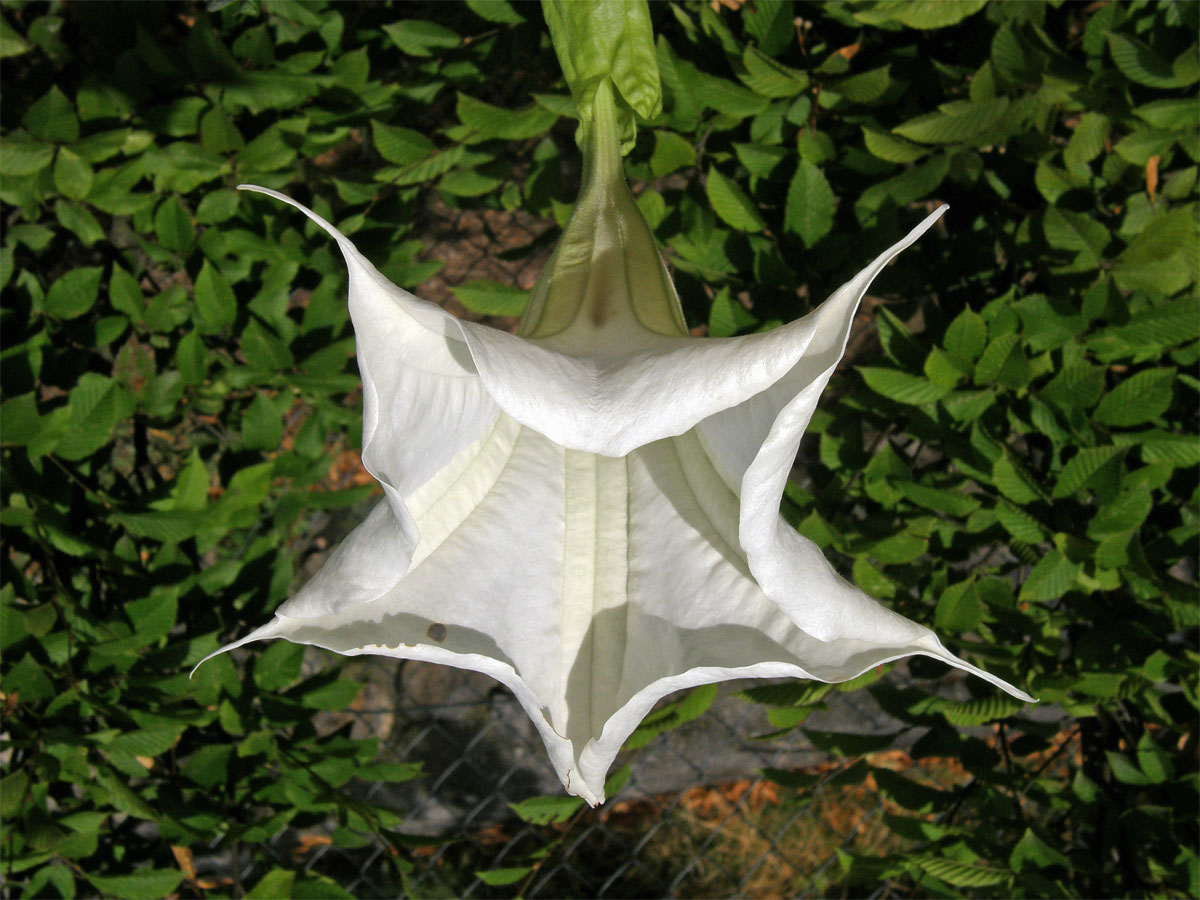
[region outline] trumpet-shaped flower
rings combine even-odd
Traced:
[[[338,242],[349,270],[349,302],[364,390],[363,463],[384,490],[384,498],[299,593],[282,605],[273,620],[222,650],[278,637],[351,655],[372,654],[440,663],[486,673],[510,688],[532,720],[567,791],[595,804],[602,802],[606,773],[625,740],[658,699],[673,691],[728,679],[779,676],[840,682],[890,660],[921,653],[970,672],[1027,701],[1027,694],[953,656],[930,630],[886,609],[838,575],[818,549],[779,516],[780,498],[802,434],[845,347],[852,317],[869,284],[889,261],[926,231],[946,208],[936,211],[804,318],[769,332],[728,339],[690,338],[668,274],[623,177],[611,91],[606,87],[595,96],[581,194],[560,245],[534,290],[518,336],[461,320],[391,284],[329,223],[280,193],[250,186],[300,209]]]

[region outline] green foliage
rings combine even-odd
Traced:
[[[900,688],[872,673],[858,684],[902,724],[914,758],[954,756],[971,780],[939,790],[867,758],[845,777],[874,780],[905,849],[883,858],[843,851],[825,893],[859,893],[888,878],[914,894],[998,896],[1194,895],[1200,882],[1196,824],[1196,562],[1200,308],[1197,304],[1197,6],[1183,3],[757,2],[732,10],[695,2],[651,6],[663,109],[642,127],[626,163],[640,203],[668,254],[689,322],[718,337],[764,329],[801,315],[939,203],[952,211],[872,289],[879,353],[856,356],[813,421],[783,513],[871,593],[938,630],[949,646],[1042,699],[1030,712],[975,681],[948,692],[945,667],[909,662],[919,686]],[[311,542],[305,511],[362,505],[372,492],[331,478],[329,456],[359,443],[358,387],[340,258],[306,221],[234,190],[242,181],[290,191],[342,227],[389,278],[412,290],[440,268],[423,253],[420,210],[434,197],[453,210],[514,211],[563,222],[578,174],[570,100],[540,15],[523,4],[138,3],[136,15],[99,3],[0,8],[5,111],[0,146],[0,246],[4,575],[0,598],[4,878],[15,896],[205,894],[174,850],[243,853],[281,831],[333,824],[343,848],[382,842],[386,882],[402,893],[409,851],[395,844],[396,813],[358,800],[353,780],[411,780],[414,767],[375,765],[375,744],[315,730],[313,712],[348,705],[358,688],[332,673],[304,674],[298,649],[282,643],[190,668],[226,638],[262,621],[296,585],[299,557]],[[246,896],[341,896],[334,872],[294,872],[256,849]],[[800,729],[831,688],[804,683],[747,689],[779,736]],[[555,828],[588,813],[571,797],[517,803],[515,813],[550,835],[542,855],[568,852]],[[453,289],[471,312],[517,315],[524,292],[479,280]],[[654,712],[631,739],[631,749],[705,712],[711,688]],[[516,893],[541,862],[511,856],[502,868],[469,867],[496,894]],[[893,740],[813,732],[830,752],[871,754]],[[772,772],[783,787],[804,789],[812,775]]]

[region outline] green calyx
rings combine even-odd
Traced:
[[[588,119],[583,120],[583,177],[579,197],[559,245],[536,283],[518,333],[529,338],[546,338],[561,335],[589,353],[619,347],[633,333],[640,330],[674,337],[688,334],[680,305],[651,231],[634,200],[624,176],[619,137],[618,112],[612,83],[604,78],[596,85]]]
[[[616,114],[623,154],[632,148],[636,133],[635,113],[645,119],[656,118],[662,111],[661,85],[647,0],[543,0],[543,9],[557,55],[580,115],[580,126],[576,137],[581,148],[586,145],[588,124],[593,118],[593,105],[601,84],[607,80],[615,90]]]

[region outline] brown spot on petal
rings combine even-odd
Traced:
[[[447,635],[447,627],[441,623],[432,623],[427,630],[427,636],[432,640],[439,643],[443,642]]]

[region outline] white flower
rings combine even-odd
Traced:
[[[950,654],[930,630],[882,607],[835,572],[817,547],[779,517],[780,498],[805,427],[845,347],[852,317],[868,285],[888,262],[929,228],[946,208],[936,211],[805,318],[769,332],[730,339],[691,339],[656,245],[623,179],[611,93],[597,92],[580,199],[563,239],[531,298],[520,337],[461,320],[389,283],[331,224],[278,192],[248,186],[299,208],[338,241],[350,272],[349,301],[364,389],[363,463],[383,487],[385,498],[272,621],[222,650],[271,637],[312,644],[349,655],[372,654],[436,662],[486,673],[510,688],[532,720],[567,791],[595,804],[602,802],[606,773],[623,743],[657,700],[672,691],[734,678],[781,676],[839,682],[890,660],[921,653],[973,673],[1025,700],[1028,695]]]

